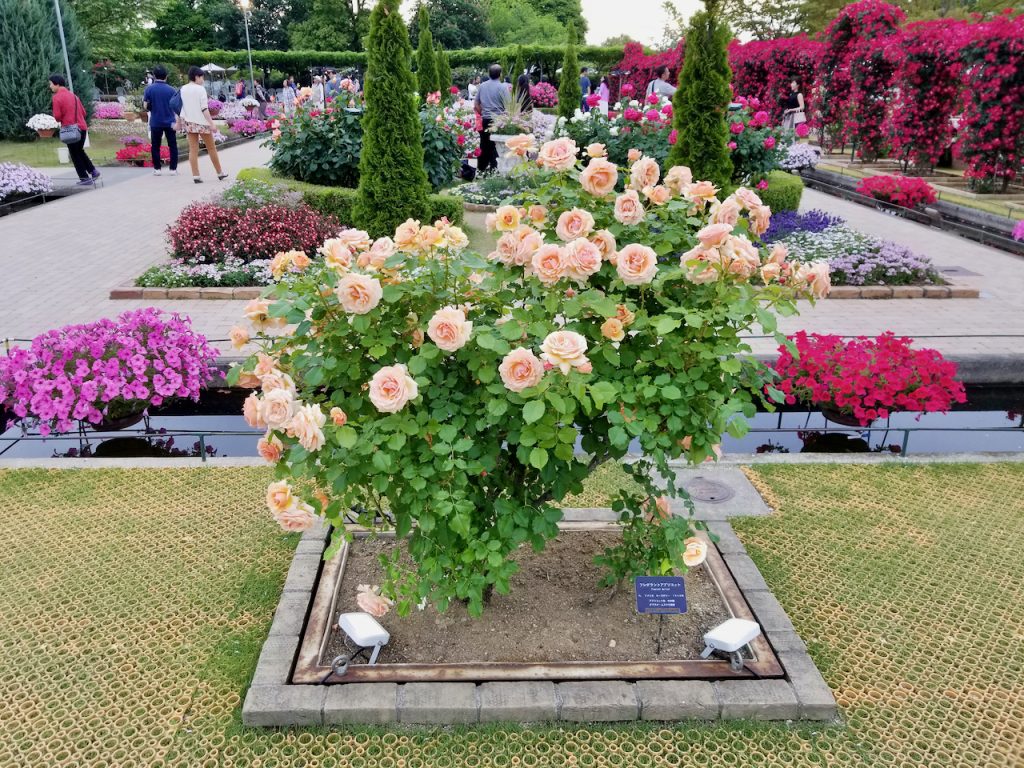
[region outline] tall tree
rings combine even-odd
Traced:
[[[411,65],[412,52],[406,27],[398,11],[398,0],[380,0],[371,14],[367,48],[367,68],[364,85],[366,109],[363,121],[363,141],[360,159],[360,180],[353,212],[354,223],[374,236],[392,235],[397,226],[409,218],[425,221],[429,215],[427,196],[429,188],[425,171],[421,124],[412,95],[415,88]]]
[[[748,33],[757,39],[766,40],[792,36],[807,31],[807,16],[805,0],[727,0],[723,10],[723,15],[734,31]]]
[[[540,14],[553,16],[566,27],[571,25],[577,30],[582,40],[588,28],[587,24],[582,12],[581,0],[530,0],[531,3]]]
[[[418,91],[422,97],[439,90],[437,63],[433,45],[433,39],[430,28],[428,10],[421,5],[418,11],[419,20],[418,45],[416,56],[416,70]]]
[[[441,43],[447,50],[453,50],[490,45],[493,40],[488,24],[486,11],[482,0],[426,0],[422,4],[428,11],[430,28],[434,40]],[[419,13],[413,15],[409,29],[410,39],[418,39],[419,29]]]
[[[186,0],[170,0],[155,18],[155,24],[150,33],[153,44],[159,48],[175,50],[185,50],[209,48],[212,44],[212,31],[207,17]]]
[[[561,21],[553,15],[542,14],[531,4],[530,0],[490,0],[488,8],[489,26],[496,44],[502,46],[517,44],[535,45],[540,44],[549,44],[551,40],[557,40],[562,36],[564,27]]]
[[[720,0],[705,0],[705,9],[694,15],[686,32],[684,62],[674,100],[674,126],[678,132],[678,138],[668,157],[667,166],[685,165],[689,167],[697,180],[709,180],[721,188],[730,182],[733,166],[727,146],[729,134],[726,117],[731,97],[731,72],[728,61],[728,46],[732,36],[728,26],[719,19]]]
[[[448,90],[453,83],[452,72],[448,56],[443,46],[439,44],[436,53],[436,62],[439,87],[443,94]]]
[[[141,0],[71,0],[70,4],[74,9],[92,48],[106,51],[110,51],[128,46],[141,44],[144,40],[144,25],[153,21],[154,5]]]
[[[557,109],[559,117],[571,118],[582,103],[582,91],[579,79],[580,69],[576,49],[576,36],[575,27],[570,23],[567,33],[566,46],[563,59],[561,79],[558,92],[559,98]]]
[[[309,15],[304,21],[292,23],[287,29],[292,48],[302,50],[342,51],[347,50],[360,51],[364,48],[362,42],[368,28],[369,11],[367,2],[359,2],[354,5],[348,0],[314,0]]]
[[[34,114],[51,112],[51,95],[46,86],[48,75],[65,72],[56,17],[50,0],[0,0],[0,38],[4,43],[0,48],[0,127],[0,138],[26,138],[30,135],[24,124]],[[63,0],[59,0],[71,69],[72,86],[89,110],[94,89],[89,47],[74,10]]]

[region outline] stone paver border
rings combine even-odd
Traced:
[[[815,665],[788,616],[770,590],[729,523],[724,519],[709,519],[708,530],[718,538],[718,548],[785,670],[785,678],[703,681],[699,680],[577,681],[358,683],[329,685],[294,685],[289,683],[328,538],[328,528],[323,524],[303,534],[287,578],[282,596],[243,705],[242,717],[244,725],[272,727],[302,725],[379,724],[430,724],[563,721],[588,722],[645,720],[670,721],[685,719],[716,720],[741,719],[835,721],[839,715],[834,695]]]
[[[139,287],[132,284],[127,284],[110,289],[109,299],[116,300],[247,300],[259,298],[264,287],[190,287],[168,288]]]

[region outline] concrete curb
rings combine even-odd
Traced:
[[[264,287],[192,287],[170,288],[140,287],[131,283],[114,287],[109,294],[110,300],[252,300],[260,297]]]
[[[835,721],[839,716],[835,698],[786,615],[728,522],[718,519],[707,526],[719,540],[719,549],[784,669],[784,678],[721,680],[623,680],[575,681],[354,683],[323,686],[288,683],[305,617],[316,588],[311,575],[321,559],[310,552],[322,552],[327,545],[327,527],[322,524],[302,535],[274,621],[243,704],[242,717],[244,725],[273,727],[364,724],[469,724],[489,722],[585,722],[709,720]],[[581,518],[589,510],[574,510]]]

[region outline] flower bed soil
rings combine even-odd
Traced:
[[[379,664],[426,663],[603,661],[607,662],[696,659],[703,648],[702,634],[731,616],[723,598],[704,565],[685,575],[688,609],[686,614],[663,617],[637,614],[632,582],[616,590],[597,588],[603,571],[592,563],[593,558],[616,540],[619,534],[593,531],[562,532],[543,552],[536,554],[528,544],[521,547],[516,558],[522,568],[511,580],[511,594],[493,596],[480,619],[470,618],[464,604],[454,603],[442,614],[431,606],[401,618],[393,611],[380,620],[391,634],[391,641],[381,652]],[[394,539],[358,539],[349,550],[338,594],[337,613],[360,610],[354,601],[358,584],[380,584],[383,575],[378,556],[393,549]],[[343,638],[334,623],[324,656],[328,660],[344,652]]]

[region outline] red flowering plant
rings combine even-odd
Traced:
[[[536,106],[549,108],[557,106],[558,100],[558,91],[550,82],[540,82],[530,88],[531,99]]]
[[[935,190],[921,178],[895,175],[880,175],[863,178],[856,187],[857,192],[894,205],[912,209],[925,204],[932,204],[936,202]]]
[[[911,168],[930,171],[953,140],[952,116],[960,107],[961,82],[963,67],[960,57],[960,49],[964,43],[969,26],[963,21],[944,19],[910,24],[901,35],[886,38],[890,59],[902,61],[894,79],[895,93],[887,131],[893,151],[900,160],[905,171]]]
[[[131,143],[116,152],[115,157],[117,161],[128,166],[141,167],[153,167],[151,143]],[[160,149],[160,156],[163,163],[170,163],[170,151],[168,146],[162,145]]]
[[[771,40],[756,40],[745,43],[734,41],[730,44],[729,53],[730,66],[733,72],[733,86],[735,91],[760,100],[762,109],[767,111],[773,123],[781,123],[786,98],[790,92],[790,82],[795,80],[804,97],[808,121],[812,118],[810,91],[815,79],[818,64],[822,51],[822,43],[802,35]]]
[[[960,52],[964,62],[964,88],[966,102],[960,127],[961,137],[957,147],[958,154],[969,164],[965,175],[974,180],[974,187],[980,191],[1006,190],[1010,182],[1024,173],[1024,80],[1024,16],[1012,17],[1008,10],[989,21],[971,26],[969,38]]]
[[[780,347],[775,369],[780,379],[768,393],[778,401],[791,405],[797,402],[834,409],[864,425],[895,412],[947,412],[953,404],[967,402],[963,384],[955,379],[956,366],[934,349],[911,349],[911,339],[887,332],[877,337],[859,337],[848,339],[832,335],[808,334],[802,331],[788,338],[789,343]]]
[[[627,100],[633,98],[641,99],[647,94],[647,86],[655,77],[655,72],[663,66],[668,66],[670,70],[669,82],[675,84],[683,64],[685,41],[681,39],[675,47],[663,52],[649,55],[644,53],[643,45],[638,42],[629,42],[625,44],[623,57],[615,69],[625,73],[621,79],[610,78],[612,87],[611,98],[612,102],[622,98]]]
[[[741,97],[736,98],[743,108],[729,113],[730,140],[728,144],[733,162],[733,181],[746,184],[756,184],[777,168],[786,157],[792,140],[787,133],[772,125],[769,113],[763,109],[760,100],[755,97]]]
[[[277,253],[297,250],[312,255],[325,239],[332,237],[342,228],[334,216],[325,216],[304,205],[286,206],[276,204],[249,208],[230,207],[213,203],[202,202],[192,204],[184,209],[175,223],[168,228],[168,236],[173,258],[189,263],[220,263],[229,258],[241,259],[247,262],[272,259]]]

